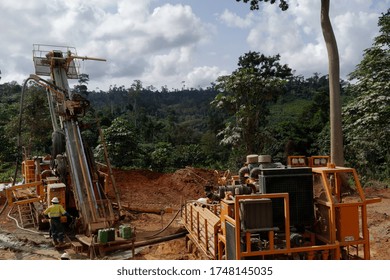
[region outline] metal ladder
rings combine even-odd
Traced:
[[[25,204],[19,204],[17,205],[19,216],[20,221],[23,228],[30,226],[36,227],[37,225],[36,216],[35,218],[34,211],[34,205],[33,207],[32,203],[27,203]]]

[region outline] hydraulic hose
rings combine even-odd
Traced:
[[[26,79],[24,83],[22,88],[20,102],[19,115],[18,128],[17,141],[17,145],[16,166],[13,180],[12,185],[13,186],[16,184],[16,180],[18,172],[19,164],[19,157],[21,153],[21,132],[22,122],[23,108],[24,96],[24,92],[26,88],[27,84],[33,78],[29,77],[31,78]]]
[[[176,218],[179,213],[181,212],[183,207],[180,209],[179,209],[171,220],[164,228],[159,231],[158,232],[146,237],[146,238],[150,238],[156,236],[161,233],[165,231],[173,222]]]
[[[7,215],[9,218],[15,221],[17,227],[22,230],[30,232],[36,234],[40,234],[42,235],[49,234],[48,232],[44,232],[36,231],[28,229],[26,229],[20,226],[17,220],[18,219],[16,219],[9,214],[12,212],[14,206],[13,205]]]
[[[50,87],[54,90],[56,94],[62,95],[64,94],[58,87],[47,81],[43,79],[42,79],[36,75],[30,75],[30,77],[26,79],[24,83],[22,88],[20,101],[19,116],[18,126],[17,141],[17,150],[16,161],[16,165],[12,186],[14,186],[15,185],[19,167],[19,157],[21,153],[21,139],[22,121],[23,111],[24,99],[24,95],[27,85],[30,80],[32,80],[36,83],[45,87],[46,88]]]

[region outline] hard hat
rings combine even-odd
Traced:
[[[70,260],[69,254],[65,252],[65,254],[64,252],[61,256],[61,260]]]
[[[59,203],[59,199],[56,197],[52,197],[54,198],[50,201],[53,203]]]

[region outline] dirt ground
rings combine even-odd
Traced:
[[[145,170],[114,170],[114,176],[122,207],[128,210],[124,222],[129,223],[136,228],[137,238],[142,239],[183,232],[179,211],[181,203],[188,200],[195,200],[204,196],[204,186],[213,183],[216,179],[215,172],[206,170],[188,167],[169,174],[158,173]],[[4,205],[4,196],[0,200],[0,260],[32,260],[36,259],[45,260],[59,259],[62,253],[67,252],[71,255],[72,259],[89,259],[86,253],[76,253],[68,248],[56,249],[52,246],[51,241],[47,234],[35,232],[35,228],[28,231],[18,228],[10,212],[11,208]],[[371,259],[382,260],[390,260],[390,188],[370,188],[365,190],[367,196],[380,197],[382,202],[368,205],[368,224],[370,232]],[[185,237],[182,237],[154,245],[149,245],[136,249],[134,259],[183,260],[205,259],[204,255],[197,251],[188,252],[185,243]],[[115,259],[128,259],[132,258],[130,249],[108,254],[104,257],[96,256],[96,258]],[[115,191],[109,190],[110,196],[115,197]]]

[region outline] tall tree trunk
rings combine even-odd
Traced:
[[[344,164],[343,140],[342,125],[340,91],[340,74],[339,57],[337,44],[329,17],[329,12],[330,0],[321,0],[321,24],[323,35],[328,53],[329,73],[330,107],[330,138],[331,158],[332,162],[339,166],[343,166]]]

